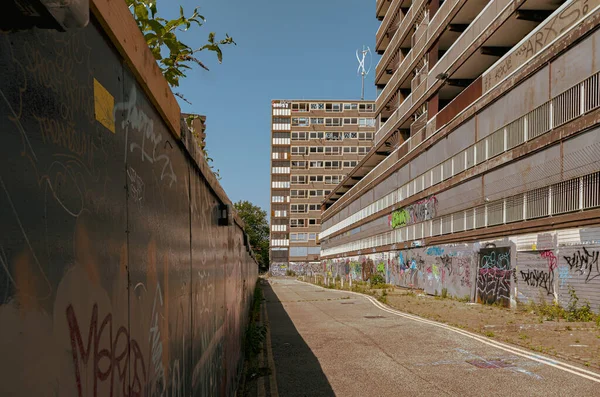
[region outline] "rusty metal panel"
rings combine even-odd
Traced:
[[[456,97],[436,115],[436,121],[437,125],[442,126],[451,120],[463,110],[482,96],[482,80],[480,76]]]
[[[596,128],[585,133],[574,137],[568,140],[563,143],[563,179],[568,179],[595,172],[599,169],[600,159],[600,129]]]
[[[484,195],[492,201],[555,183],[560,182],[561,178],[561,172],[560,149],[559,144],[538,153],[507,165],[484,175]]]
[[[598,53],[600,38],[600,31],[596,31],[592,35],[576,45],[560,56],[551,63],[551,96],[554,97],[571,87],[579,83],[586,78],[600,70],[600,53]]]
[[[546,66],[531,77],[519,85],[508,92],[508,93],[486,108],[476,116],[477,120],[477,126],[478,140],[485,137],[534,109],[550,99],[549,84],[549,67]]]

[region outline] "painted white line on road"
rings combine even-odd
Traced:
[[[542,355],[529,352],[467,331],[438,322],[402,312],[384,305],[371,296],[351,291],[328,289],[309,283],[298,280],[295,281],[302,283],[318,288],[341,293],[348,293],[364,297],[380,310],[415,321],[445,329],[462,335],[485,344],[514,354],[561,370],[581,377],[595,382],[600,383],[600,374],[580,368],[576,366],[546,357]]]

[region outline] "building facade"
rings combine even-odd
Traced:
[[[555,2],[547,0],[432,0],[377,0],[375,13],[382,22],[376,35],[377,51],[383,55],[376,69],[378,127],[373,148],[348,175],[346,183],[337,186],[325,200],[320,241],[324,271],[341,277],[366,280],[376,271],[395,285],[420,288],[434,295],[446,290],[447,294],[486,303],[497,302],[510,307],[521,301],[545,299],[567,305],[571,288],[595,310],[600,310],[600,126],[600,51],[600,0]]]
[[[294,270],[308,263],[318,264],[320,248],[317,244],[317,235],[320,230],[321,203],[337,184],[342,183],[346,175],[371,149],[375,132],[374,101],[339,101],[273,100],[271,104],[272,114],[271,153],[271,234],[270,249],[271,271],[276,274],[284,273],[288,269]]]

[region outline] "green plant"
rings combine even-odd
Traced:
[[[580,308],[578,306],[579,299],[574,288],[569,285],[569,292],[570,298],[569,303],[567,309],[567,321],[571,322],[574,321],[580,321],[585,322],[594,320],[594,314],[591,310],[590,304],[586,301]]]
[[[372,275],[371,276],[369,280],[372,288],[377,288],[381,286],[383,284],[385,284],[385,279],[382,274],[376,273]]]
[[[483,334],[486,336],[491,338],[495,336],[495,333],[492,331],[487,331]]]
[[[442,288],[441,297],[442,299],[446,299],[448,296],[448,292],[447,288]]]
[[[296,275],[295,271],[291,270],[287,269],[289,270],[286,270],[286,276],[296,277]]]
[[[219,62],[222,62],[223,53],[220,46],[232,44],[236,44],[232,38],[226,34],[224,39],[217,40],[214,31],[208,34],[207,43],[196,49],[190,47],[179,40],[178,32],[186,31],[194,25],[200,27],[205,23],[205,18],[197,12],[200,8],[196,7],[191,15],[186,16],[182,7],[180,5],[180,15],[177,19],[168,20],[158,16],[157,0],[125,0],[133,15],[135,20],[156,60],[164,77],[170,85],[175,87],[179,86],[180,78],[186,77],[185,70],[190,69],[190,64],[195,64],[208,71],[208,68],[196,57],[197,53],[207,50],[215,53]]]
[[[528,335],[524,333],[520,333],[519,335],[519,339],[524,340],[526,340],[528,337]]]

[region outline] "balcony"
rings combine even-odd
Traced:
[[[376,48],[377,52],[385,50],[383,43],[384,39],[392,26],[400,24],[404,17],[400,7],[403,1],[404,0],[392,0],[392,4],[391,4],[387,13],[376,34]],[[391,39],[388,35],[387,40],[387,45]]]
[[[393,36],[382,57],[376,67],[376,76],[375,80],[377,84],[385,72],[392,57],[397,51],[402,43],[407,38],[409,33],[413,28],[416,19],[419,13],[423,8],[426,0],[416,0],[411,6],[408,11],[404,16],[396,32]]]

